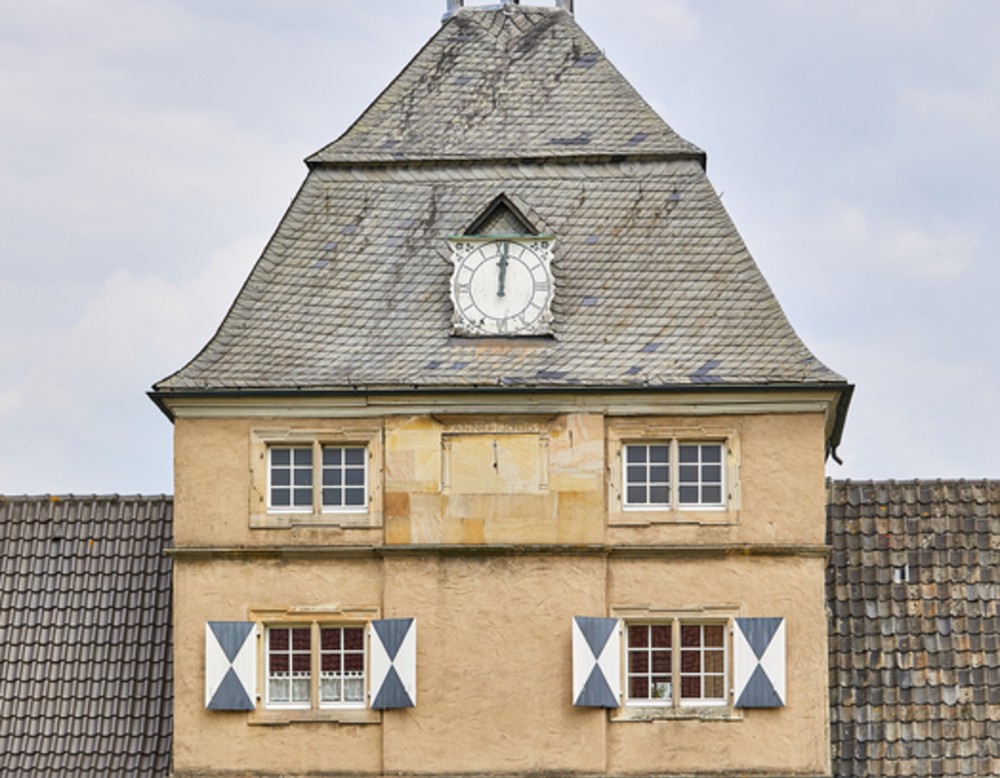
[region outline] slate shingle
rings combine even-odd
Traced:
[[[169,773],[172,723],[171,563],[164,553],[172,538],[172,500],[168,497],[0,497],[0,663],[4,690],[0,697],[0,775],[89,776],[165,776]]]
[[[658,117],[563,10],[509,7],[505,10],[465,9],[450,20],[344,136],[309,159],[309,174],[216,336],[192,362],[154,387],[160,393],[273,390],[356,391],[426,388],[707,387],[734,385],[843,385],[843,379],[818,361],[796,336],[705,175],[703,154]],[[554,337],[492,341],[452,336],[448,237],[463,233],[502,194],[547,233],[554,234]]]

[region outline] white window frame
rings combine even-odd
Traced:
[[[328,525],[351,529],[373,529],[381,526],[383,515],[383,435],[381,426],[345,422],[325,428],[251,430],[250,449],[251,487],[249,497],[250,528],[274,529],[305,525]],[[273,451],[280,449],[305,449],[312,450],[311,501],[309,505],[276,505],[272,503],[273,489],[284,485],[273,483],[274,466],[272,462]],[[323,463],[324,453],[333,450],[348,451],[363,449],[364,464],[361,484],[349,484],[362,489],[363,501],[358,505],[324,505],[324,473],[331,473],[335,468]],[[348,467],[341,464],[340,473],[357,472],[357,466]]]
[[[609,526],[642,526],[660,523],[712,524],[718,525],[738,524],[740,519],[740,494],[741,446],[739,425],[729,426],[703,423],[681,419],[654,417],[608,417],[606,429],[608,496],[607,508]],[[630,446],[656,446],[669,446],[669,502],[637,503],[628,501],[628,452]],[[687,464],[679,462],[681,446],[720,446],[720,489],[722,500],[717,503],[680,503],[680,468]],[[699,481],[699,490],[705,485]]]
[[[622,645],[624,660],[622,665],[624,705],[630,708],[667,708],[673,710],[685,708],[728,708],[731,704],[731,691],[732,677],[730,665],[732,625],[729,619],[724,620],[699,617],[673,617],[669,618],[638,618],[628,619],[623,622],[624,638]],[[717,673],[710,673],[705,670],[705,655],[707,651],[718,653],[715,649],[704,645],[704,630],[706,626],[717,627],[722,630],[722,697],[684,698],[683,693],[683,678],[694,675],[683,671],[682,654],[686,649],[681,644],[683,627],[700,627],[699,658],[700,656],[698,678],[703,692],[705,677],[719,677]],[[671,670],[667,673],[655,673],[650,665],[646,672],[633,672],[631,668],[631,657],[636,650],[631,643],[631,627],[669,626],[671,638],[670,652],[671,658]],[[632,697],[631,679],[638,677],[651,677],[655,675],[670,675],[670,698]]]
[[[621,455],[621,484],[622,506],[624,511],[662,511],[666,510],[689,511],[699,510],[714,511],[726,510],[727,504],[726,464],[727,452],[725,441],[713,440],[682,440],[676,438],[668,440],[623,440]],[[668,448],[668,460],[666,464],[668,472],[667,488],[668,496],[666,502],[629,502],[629,489],[635,482],[629,479],[629,468],[641,466],[629,461],[629,450],[640,447],[646,448],[663,447]],[[701,471],[703,467],[719,466],[720,478],[718,484],[721,496],[719,502],[707,502],[703,501],[681,502],[681,489],[693,482],[680,482],[682,468],[696,467]],[[718,463],[702,461],[702,448],[717,445],[721,454]],[[698,447],[698,462],[692,464],[680,460],[681,449],[692,446]],[[700,471],[698,479],[695,483],[700,495],[705,486],[716,486],[715,482],[705,483]],[[644,484],[648,486],[652,483],[648,477]]]
[[[257,724],[333,721],[351,724],[373,724],[381,721],[381,711],[372,709],[369,700],[371,677],[371,647],[370,630],[371,622],[379,618],[379,608],[364,606],[348,606],[343,608],[301,607],[288,609],[256,608],[251,610],[250,620],[256,622],[256,631],[260,644],[257,654],[257,687],[261,692],[256,709],[249,714],[248,723]],[[325,628],[359,628],[362,634],[363,658],[362,700],[353,701],[322,701],[322,653],[321,630]],[[270,632],[275,629],[305,628],[310,629],[310,651],[309,700],[305,702],[276,702],[271,700],[270,657]]]

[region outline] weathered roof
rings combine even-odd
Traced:
[[[0,774],[11,776],[164,776],[169,774],[172,722],[171,564],[163,552],[172,540],[172,500],[168,497],[0,497],[0,719]]]
[[[848,482],[829,483],[829,541],[834,549],[828,572],[828,596],[831,613],[830,635],[831,731],[835,776],[986,776],[1000,773],[1000,481]]]
[[[548,8],[508,8],[504,10],[464,9],[449,19],[394,81],[342,137],[309,158],[310,164],[413,160],[482,160],[568,157],[581,155],[652,154],[704,159],[701,150],[675,133],[640,97],[566,11]]]
[[[191,363],[154,387],[161,393],[231,390],[355,390],[493,387],[586,387],[619,388],[842,383],[843,379],[816,360],[793,331],[705,175],[700,152],[669,129],[604,58],[565,10],[508,8],[502,10],[468,9],[454,16],[344,137],[311,158],[308,177],[215,337]],[[452,336],[448,237],[461,233],[503,194],[541,231],[554,235],[553,337],[485,340]]]

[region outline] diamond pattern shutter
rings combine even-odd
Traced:
[[[781,707],[786,704],[786,673],[785,620],[781,618],[736,618],[734,633],[734,670],[735,706],[739,708],[764,708]]]
[[[416,624],[413,618],[374,620],[370,624],[371,707],[376,710],[416,707]]]
[[[253,622],[212,621],[206,624],[206,660],[205,671],[206,691],[205,706],[211,710],[246,711],[255,709],[256,691],[256,645],[255,626]]]
[[[620,706],[621,690],[621,620],[612,618],[574,617],[572,622],[573,704],[577,706],[604,708],[616,708]]]

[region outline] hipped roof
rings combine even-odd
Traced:
[[[653,388],[840,384],[844,380],[817,360],[795,334],[706,177],[703,153],[658,117],[564,10],[509,7],[501,9],[465,9],[450,19],[344,136],[309,158],[308,176],[216,335],[192,362],[154,387],[161,396],[208,391],[359,391],[489,387],[536,388]],[[543,231],[555,235],[553,337],[485,340],[452,336],[448,237],[461,233],[502,194]]]

